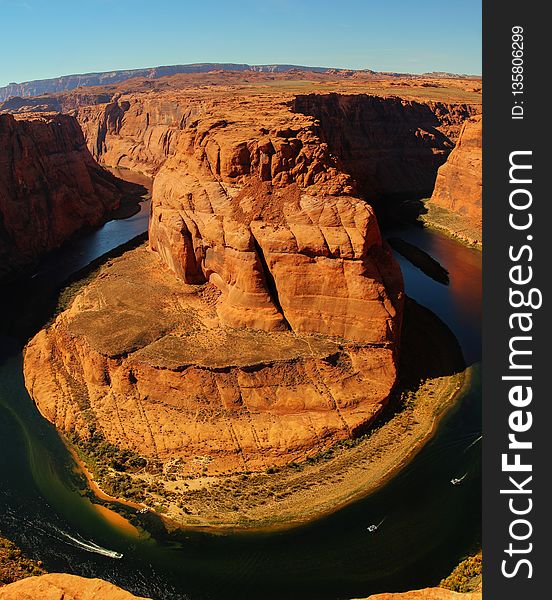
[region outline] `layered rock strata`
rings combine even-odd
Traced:
[[[429,205],[443,209],[457,219],[452,218],[450,224],[451,229],[461,235],[465,234],[470,238],[470,232],[475,231],[476,239],[481,240],[482,210],[482,116],[476,115],[465,121],[456,145],[445,163],[438,171],[434,190]]]
[[[163,66],[150,68],[70,75],[49,79],[37,80],[19,83],[12,83],[0,88],[0,102],[13,97],[29,97],[60,92],[93,86],[108,86],[129,80],[144,79],[147,83],[160,79],[165,79],[176,74],[203,74],[219,76],[227,74],[242,74],[246,80],[254,75],[263,74],[297,77],[302,78],[327,75],[334,78],[389,79],[423,80],[438,81],[444,79],[455,80],[464,85],[480,87],[480,78],[461,76],[436,72],[419,75],[392,73],[380,73],[368,69],[358,70],[278,64],[270,65],[255,65],[228,63],[201,63],[197,64]]]
[[[398,267],[381,237],[374,211],[362,196],[423,190],[452,145],[449,136],[469,109],[363,96],[315,95],[300,100],[286,93],[249,94],[197,89],[177,92],[116,95],[110,103],[81,107],[76,112],[94,156],[107,164],[138,169],[155,175],[149,233],[149,251],[140,249],[106,267],[52,325],[29,344],[24,361],[27,387],[43,414],[64,431],[86,436],[94,430],[116,445],[136,451],[183,475],[215,474],[262,469],[305,458],[367,428],[384,407],[395,381],[403,305],[402,279]],[[363,163],[373,175],[359,185],[352,175]],[[398,160],[404,168],[401,172],[390,168]],[[338,118],[343,119],[343,136],[339,138]]]
[[[319,127],[318,134],[329,146],[331,152],[340,157],[342,166],[357,182],[360,192],[369,199],[430,195],[434,185],[437,169],[443,164],[454,145],[464,120],[478,111],[479,106],[461,103],[425,102],[359,94],[325,94],[257,93],[248,98],[241,89],[191,87],[187,89],[150,93],[113,93],[110,102],[98,103],[99,91],[90,102],[83,97],[75,107],[75,113],[84,131],[90,150],[97,160],[110,166],[124,166],[154,175],[174,150],[180,132],[199,115],[221,105],[235,110],[243,107],[247,113],[256,108],[251,104],[256,102],[259,116],[282,109],[315,118]],[[63,98],[64,107],[70,98]]]
[[[222,326],[215,307],[219,292],[213,284],[186,285],[161,268],[160,259],[143,247],[114,261],[75,300],[70,309],[58,317],[53,326],[39,333],[28,345],[25,356],[25,384],[43,414],[61,430],[85,437],[94,431],[119,447],[132,449],[175,474],[184,476],[258,470],[302,459],[362,430],[381,412],[396,378],[395,347],[390,343],[374,346],[313,334]]]
[[[112,101],[104,104],[85,105],[78,108],[76,115],[85,135],[89,148],[95,159],[109,166],[127,168],[143,172],[148,175],[155,175],[171,153],[175,142],[180,132],[197,109],[193,98],[187,97],[178,100],[170,95],[166,97],[155,95],[122,97],[117,93]]]
[[[355,186],[351,178],[340,170],[338,162],[318,136],[312,120],[302,116],[290,117],[286,128],[278,123],[279,113],[265,113],[262,131],[254,127],[252,114],[231,115],[226,121],[208,113],[192,122],[180,135],[173,155],[169,157],[155,179],[150,227],[150,246],[177,276],[188,283],[212,282],[222,294],[216,305],[222,324],[234,327],[246,326],[269,331],[290,329],[295,332],[338,336],[366,344],[393,344],[398,338],[401,281],[398,269],[383,245],[374,213],[367,203],[355,196]]]
[[[44,415],[64,431],[100,431],[107,440],[167,463],[178,459],[180,473],[192,474],[261,469],[309,456],[367,427],[383,408],[394,384],[403,304],[402,280],[398,266],[382,240],[372,208],[356,195],[355,185],[318,135],[314,118],[292,113],[287,104],[239,100],[220,108],[219,104],[189,106],[169,151],[155,178],[150,229],[150,252],[142,249],[114,262],[76,298],[71,307],[29,344],[24,362],[27,387]]]
[[[10,115],[0,115],[0,144],[2,148],[0,159],[0,278],[31,262],[45,252],[58,246],[81,228],[99,225],[108,212],[120,206],[121,193],[115,182],[115,178],[96,163],[89,152],[76,118],[65,115],[31,117],[24,119],[16,119]]]
[[[293,110],[316,117],[319,121],[323,136],[334,153],[339,156],[346,171],[353,176],[364,196],[372,201],[428,197],[433,190],[437,169],[444,163],[454,144],[462,124],[477,108],[469,105],[409,101],[397,97],[385,98],[360,94],[311,94],[297,96],[293,102]]]

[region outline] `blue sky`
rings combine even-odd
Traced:
[[[434,70],[481,74],[481,0],[256,0],[252,1],[204,0],[197,1],[177,0],[0,0],[0,84],[52,77],[65,74],[199,62],[244,62],[254,64],[283,63],[415,72]]]

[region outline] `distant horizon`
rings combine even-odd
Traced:
[[[282,66],[286,66],[310,69],[331,69],[347,71],[373,71],[379,73],[391,73],[419,75],[434,73],[443,73],[460,76],[473,77],[481,77],[481,73],[464,73],[439,70],[435,69],[426,71],[402,71],[394,69],[386,70],[380,70],[370,67],[362,67],[358,68],[343,66],[338,66],[315,64],[283,63],[272,62],[268,63],[238,62],[217,60],[219,61],[201,61],[190,63],[185,63],[181,62],[131,67],[111,68],[102,70],[100,69],[59,74],[41,78],[15,80],[4,83],[0,83],[0,87],[6,87],[10,85],[19,85],[36,81],[41,81],[66,77],[77,76],[83,76],[123,71],[136,71],[178,66],[209,65],[247,65],[253,67]]]
[[[150,65],[172,65],[200,63],[294,64],[418,74],[435,71],[481,76],[481,0],[465,0],[461,7],[436,0],[396,0],[386,5],[374,0],[349,0],[336,5],[332,0],[266,0],[262,3],[252,0],[242,0],[237,7],[220,0],[205,0],[201,3],[185,3],[174,0],[160,0],[153,6],[145,0],[86,0],[76,3],[65,0],[0,0],[0,8],[5,26],[0,42],[0,53],[7,58],[0,68],[0,86],[69,75],[146,68]]]

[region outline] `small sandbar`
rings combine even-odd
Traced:
[[[98,504],[92,504],[95,511],[100,514],[103,519],[111,524],[115,528],[127,535],[136,538],[140,536],[139,530],[135,527],[126,519],[118,513],[105,506]]]

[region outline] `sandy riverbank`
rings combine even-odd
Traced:
[[[374,491],[406,465],[431,437],[440,419],[454,403],[464,388],[470,385],[470,372],[463,370],[463,363],[458,345],[450,330],[431,312],[409,300],[403,337],[400,383],[390,402],[388,410],[372,430],[357,439],[339,443],[333,448],[305,461],[258,473],[245,473],[220,477],[179,478],[169,474],[131,474],[144,487],[156,490],[146,495],[145,504],[161,515],[169,529],[177,527],[250,528],[260,529],[292,526],[315,519]],[[114,501],[90,478],[94,489],[103,500]],[[142,505],[126,503],[137,508]]]
[[[135,510],[145,509],[145,505],[121,498],[115,497],[108,494],[101,488],[95,480],[84,461],[80,458],[76,449],[67,444],[70,452],[76,464],[76,471],[84,477],[88,488],[92,491],[95,498],[109,504],[108,506],[103,504],[93,503],[95,510],[106,520],[113,526],[125,534],[134,537],[139,537],[140,533],[138,529],[133,525],[124,517],[109,506],[111,506],[123,505]]]
[[[426,226],[444,233],[455,240],[467,245],[478,250],[482,250],[482,233],[481,228],[475,227],[460,215],[451,212],[428,201],[424,204],[427,210],[426,214],[421,215],[421,219]]]

